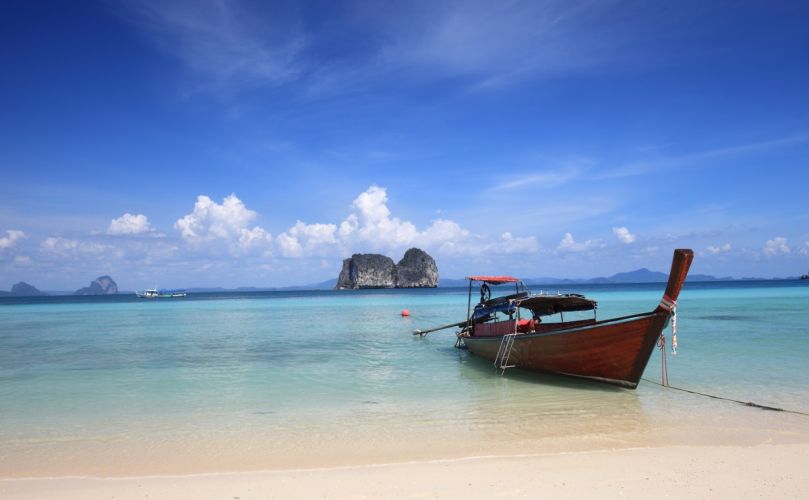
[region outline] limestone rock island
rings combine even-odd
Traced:
[[[439,278],[436,264],[434,259],[428,254],[422,250],[417,248],[410,248],[404,255],[397,265],[397,287],[404,288],[433,287],[437,287]]]
[[[343,265],[335,289],[392,288],[436,287],[438,283],[438,271],[434,259],[424,251],[417,248],[410,248],[397,265],[391,258],[378,254],[355,254],[350,258],[344,259]]]
[[[109,276],[105,275],[99,277],[95,280],[91,282],[89,286],[80,289],[73,293],[75,295],[99,295],[118,294],[118,287],[114,280]]]

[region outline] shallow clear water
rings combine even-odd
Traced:
[[[750,443],[809,439],[809,417],[761,410],[664,389],[645,380],[635,392],[590,382],[510,371],[501,378],[490,363],[454,348],[453,329],[414,338],[412,330],[463,320],[466,310],[466,290],[457,289],[361,292],[316,292],[200,295],[184,299],[145,301],[127,297],[0,299],[0,476],[75,473],[149,473],[319,465],[501,453],[521,453],[676,443]],[[809,375],[804,365],[809,353],[809,330],[804,319],[809,308],[809,287],[800,282],[688,284],[680,296],[678,312],[679,355],[667,357],[671,385],[809,413]],[[653,309],[663,292],[661,285],[583,287],[576,289],[599,301],[599,319]],[[660,352],[655,351],[643,378],[660,381]],[[409,319],[398,315],[406,307],[413,313]]]

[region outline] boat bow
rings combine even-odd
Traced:
[[[673,256],[671,268],[667,285],[664,295],[654,312],[660,312],[664,311],[670,313],[676,308],[676,302],[693,260],[694,254],[691,249],[676,249]]]

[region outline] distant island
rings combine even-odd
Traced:
[[[665,283],[668,279],[668,274],[661,272],[652,271],[646,268],[641,268],[634,271],[616,273],[608,277],[600,277],[585,279],[578,279],[551,277],[547,277],[527,278],[523,280],[527,285],[575,285],[608,284],[653,283]],[[701,274],[689,274],[686,281],[694,282],[717,281],[732,281],[733,277],[717,277]],[[440,281],[442,286],[460,286],[466,284],[468,280],[462,279],[449,279]],[[745,278],[745,280],[753,280],[758,278]]]
[[[585,279],[578,279],[551,277],[539,277],[522,279],[529,286],[554,285],[572,286],[577,285],[649,283],[665,283],[668,278],[667,274],[642,268],[634,271],[617,273],[610,276]],[[112,278],[105,275],[94,280],[87,286],[73,292],[63,291],[42,291],[27,282],[20,282],[12,286],[11,291],[0,291],[0,297],[27,297],[57,295],[105,295],[122,293]],[[294,291],[339,289],[339,279],[332,278],[321,282],[275,287],[262,287],[248,286],[232,288],[218,287],[197,287],[186,289],[190,293],[204,293]],[[413,270],[417,271],[428,264],[419,264],[417,258],[415,263],[401,267],[388,258],[384,256],[380,256],[390,261],[386,266],[393,265],[398,270],[405,269],[404,278],[412,283],[427,283],[415,287],[450,287],[467,286],[468,282],[465,278],[446,278],[438,279],[437,268],[434,283],[428,274],[423,275],[425,282],[409,274]],[[803,280],[809,280],[809,274],[780,278],[745,277],[741,278],[725,277],[718,277],[702,274],[688,275],[686,282],[736,281]],[[362,288],[397,288],[394,286],[364,287]],[[411,258],[421,256],[417,253],[411,253]],[[409,259],[401,259],[407,264]]]
[[[114,280],[109,276],[105,275],[97,278],[91,282],[89,286],[81,288],[72,293],[74,295],[109,295],[118,293],[118,287]],[[52,294],[41,291],[34,286],[25,282],[20,282],[12,286],[11,292],[0,291],[0,296],[15,297],[47,296]],[[55,292],[56,295],[65,295],[65,292]]]
[[[110,276],[105,275],[99,277],[92,281],[88,287],[84,287],[74,292],[74,295],[103,295],[118,294],[118,288],[116,283]]]
[[[44,296],[48,295],[47,293],[39,290],[36,287],[25,282],[20,282],[13,285],[10,292],[0,291],[0,296],[12,296],[16,297],[29,296]]]
[[[435,261],[429,254],[418,248],[410,248],[396,265],[391,258],[380,254],[354,254],[351,258],[344,259],[342,269],[335,285],[335,289],[398,288],[414,288],[437,287],[439,279],[438,271]]]

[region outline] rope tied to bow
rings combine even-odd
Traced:
[[[678,344],[677,339],[677,333],[676,324],[677,318],[676,311],[677,305],[676,300],[673,299],[666,294],[665,293],[660,302],[659,306],[670,313],[671,317],[672,339],[672,355],[676,356]]]
[[[661,362],[661,385],[668,388],[668,378],[666,356],[666,339],[665,334],[661,333],[657,343],[657,347],[660,348],[662,357]]]

